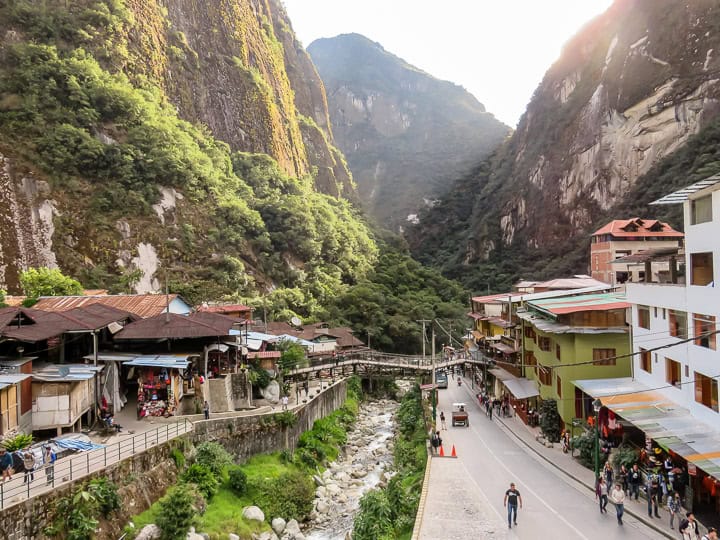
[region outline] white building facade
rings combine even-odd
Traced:
[[[662,198],[652,204],[683,204],[685,231],[685,263],[686,275],[684,284],[659,283],[628,283],[626,287],[627,300],[632,303],[632,322],[633,372],[634,379],[682,407],[688,409],[692,417],[720,431],[720,414],[718,410],[718,382],[720,378],[720,353],[717,333],[720,320],[720,287],[716,286],[720,273],[720,176],[710,178]]]

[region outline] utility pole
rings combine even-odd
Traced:
[[[421,338],[422,344],[422,362],[425,366],[426,354],[426,323],[430,323],[432,321],[423,319],[415,321],[422,324],[422,334]]]
[[[435,360],[435,331],[434,324],[431,323],[432,334],[431,351],[431,366],[432,380],[431,378],[432,386],[432,411],[433,421],[435,422],[436,418],[437,398],[438,395],[436,385]]]

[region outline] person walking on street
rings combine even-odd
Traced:
[[[658,500],[660,493],[659,475],[654,472],[648,475],[646,486],[646,490],[648,505],[648,513],[649,517],[653,518],[653,510],[654,512],[654,517],[659,518],[661,517],[658,512]]]
[[[205,420],[209,420],[210,416],[210,409],[209,402],[206,400],[205,400],[203,405],[203,409],[204,415]]]
[[[639,491],[641,480],[641,472],[638,467],[637,463],[633,465],[633,466],[629,474],[628,480],[630,487],[630,498],[631,500],[634,494],[634,497],[637,502],[639,495]]]
[[[443,411],[441,411],[440,415],[441,425],[441,429],[443,430],[447,430],[446,421],[446,419]]]
[[[287,412],[288,408],[289,399],[287,395],[283,395],[281,400],[282,406],[282,410]]]
[[[622,520],[624,512],[625,491],[622,487],[620,483],[616,483],[613,489],[610,494],[610,499],[615,506],[616,510],[618,525],[624,525]]]
[[[603,469],[603,473],[608,489],[611,489],[613,485],[614,475],[614,471],[609,461],[610,460],[606,461]]]
[[[435,455],[437,455],[440,447],[442,443],[442,440],[439,435],[439,432],[434,432],[431,437],[431,453]]]
[[[700,539],[703,540],[718,540],[717,528],[713,527],[709,527],[708,532]]]
[[[45,444],[43,451],[43,464],[45,468],[46,482],[49,486],[54,480],[54,464],[56,460],[56,456],[49,444]]]
[[[23,465],[25,470],[24,483],[35,481],[34,480],[35,459],[31,451],[26,451],[23,455]]]
[[[508,515],[508,527],[511,528],[514,523],[517,527],[517,520],[518,504],[519,502],[519,508],[522,508],[522,498],[519,491],[515,488],[515,484],[511,483],[509,488],[505,493],[503,505],[507,507]]]
[[[674,520],[675,516],[681,509],[681,501],[679,493],[675,491],[674,496],[670,496],[668,499],[668,509],[670,513],[670,528],[674,530]]]
[[[596,488],[596,497],[599,501],[600,513],[607,513],[606,507],[608,502],[608,487],[605,481],[605,477],[600,476],[597,483]]]
[[[620,483],[623,490],[626,494],[629,494],[628,485],[628,476],[629,474],[627,469],[624,464],[621,464],[620,469],[617,476],[617,481]]]
[[[679,526],[679,531],[681,534],[683,540],[699,540],[698,525],[692,512],[688,512],[685,519],[683,519]]]
[[[13,461],[12,454],[4,448],[0,448],[0,469],[2,472],[2,481],[11,480],[12,469],[13,465]]]

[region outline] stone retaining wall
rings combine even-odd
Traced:
[[[0,540],[32,540],[48,538],[42,532],[53,517],[55,501],[70,494],[78,485],[96,477],[107,477],[120,487],[122,507],[111,522],[102,522],[96,536],[98,540],[116,540],[121,534],[122,525],[132,516],[142,512],[163,495],[167,489],[176,482],[177,472],[171,453],[172,449],[182,445],[182,438],[191,440],[196,444],[207,440],[218,441],[240,462],[256,454],[286,449],[294,449],[301,434],[311,428],[315,421],[326,416],[343,405],[347,396],[347,381],[339,381],[305,404],[295,410],[298,418],[294,426],[285,428],[273,419],[273,413],[257,416],[231,417],[196,422],[192,432],[133,456],[84,478],[77,482],[72,482],[8,508],[0,513]],[[281,412],[279,406],[275,412]]]

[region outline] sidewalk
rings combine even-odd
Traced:
[[[594,492],[595,478],[593,471],[585,467],[569,453],[563,453],[559,443],[554,444],[552,448],[548,448],[536,440],[536,436],[541,434],[540,428],[528,427],[517,415],[506,419],[493,414],[493,421],[501,425],[508,433],[561,473]],[[669,512],[665,505],[661,505],[660,510],[661,518],[650,518],[647,514],[647,500],[641,497],[637,502],[626,497],[625,513],[632,516],[657,532],[667,538],[677,538],[677,527],[684,514],[676,516],[675,530],[669,528]],[[704,531],[705,527],[700,528]]]

